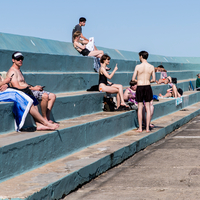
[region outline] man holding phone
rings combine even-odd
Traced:
[[[26,90],[32,93],[37,100],[41,101],[40,106],[41,104],[41,109],[42,115],[45,119],[52,123],[53,123],[50,119],[50,113],[56,99],[56,95],[54,94],[43,90],[44,86],[37,85],[35,86],[30,85],[26,83],[23,75],[20,69],[23,63],[24,57],[21,52],[14,52],[12,55],[12,60],[13,64],[7,73],[7,77],[11,77],[12,75],[12,79],[10,84],[11,86],[23,91]]]

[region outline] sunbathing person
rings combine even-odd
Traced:
[[[164,65],[159,65],[156,69],[155,67],[156,71],[157,72],[167,72],[167,70],[162,66]]]
[[[60,126],[57,124],[52,124],[43,118],[38,111],[38,107],[33,105],[33,100],[27,95],[25,93],[18,90],[12,89],[13,88],[8,88],[8,84],[11,82],[12,78],[7,78],[4,80],[0,75],[0,101],[9,102],[9,101],[13,102],[18,103],[18,101],[16,98],[17,95],[22,96],[26,95],[25,96],[28,102],[31,102],[30,110],[29,111],[33,118],[34,118],[37,128],[37,130],[43,131],[44,130],[54,130],[58,128]],[[6,95],[9,96],[5,93],[9,93],[14,94],[10,96],[9,99],[6,99]],[[20,127],[18,128],[23,128],[21,127]]]
[[[104,54],[101,58],[100,60],[101,64],[101,66],[99,70],[99,91],[106,92],[113,94],[117,93],[117,109],[120,110],[124,110],[129,109],[129,106],[127,106],[124,100],[123,95],[123,89],[122,85],[118,84],[110,83],[112,82],[107,81],[107,79],[111,79],[117,70],[118,70],[117,63],[114,69],[111,74],[107,74],[109,73],[106,71],[107,64],[108,66],[110,62],[110,58],[108,55]]]
[[[164,77],[158,80],[160,81],[156,81],[157,84],[172,84],[172,78],[170,76],[166,77],[162,76]]]
[[[132,110],[133,109],[137,110],[137,108],[138,104],[136,100],[136,96],[137,82],[133,81],[130,81],[129,85],[131,86],[127,88],[124,93],[123,96],[125,102],[129,102],[128,103]]]
[[[172,88],[168,89],[166,94],[165,95],[159,94],[159,95],[161,98],[172,97],[178,98],[176,97],[181,97],[183,93],[182,89],[180,88],[177,89],[176,85],[174,84],[173,83]]]
[[[86,47],[86,45],[82,45],[80,41],[81,33],[80,31],[76,31],[73,35],[74,40],[73,44],[75,49],[81,54],[84,56],[93,56],[98,58],[102,58],[100,57],[105,53],[101,50],[99,50],[89,51]]]

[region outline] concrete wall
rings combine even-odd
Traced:
[[[39,71],[61,71],[59,72],[93,71],[93,58],[89,57],[84,57],[79,54],[73,47],[72,43],[50,40],[26,36],[13,35],[13,34],[0,33],[0,71],[7,71],[10,66],[12,65],[11,56],[14,51],[20,51],[24,54],[25,58],[23,66],[23,71],[29,72],[30,71],[38,72]],[[158,55],[154,55],[150,54],[148,61],[153,63],[156,66],[162,63],[168,70],[185,69],[199,69],[200,58],[186,57],[169,57]],[[114,68],[115,63],[117,62],[119,67],[119,71],[133,71],[135,66],[135,65],[139,63],[138,52],[134,52],[98,47],[100,49],[111,56],[112,60],[111,59],[110,67]]]

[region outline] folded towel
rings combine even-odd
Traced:
[[[33,103],[33,101],[29,96],[22,92],[14,89],[9,88],[2,92],[0,92],[0,101],[5,102],[14,102],[13,112],[15,117],[15,130],[18,131],[23,127],[26,117]]]

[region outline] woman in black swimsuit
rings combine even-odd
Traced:
[[[98,58],[102,58],[100,57],[105,53],[101,50],[99,50],[89,51],[86,47],[86,45],[82,45],[80,42],[81,31],[80,33],[80,31],[76,31],[73,36],[74,41],[73,43],[74,47],[78,52],[84,56],[93,56]]]
[[[114,84],[106,80],[108,79],[106,78],[111,79],[117,70],[118,68],[116,63],[116,65],[112,73],[110,74],[109,75],[107,71],[106,70],[107,65],[109,65],[110,61],[110,57],[108,55],[104,54],[101,58],[100,60],[101,64],[101,66],[99,70],[99,91],[106,92],[113,94],[116,93],[117,95],[117,109],[121,109],[125,108],[125,109],[129,107],[125,104],[123,97],[123,89],[122,85],[118,84]]]

